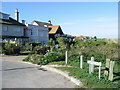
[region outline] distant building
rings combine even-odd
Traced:
[[[76,39],[83,41],[92,40],[93,38],[89,36],[80,36],[73,38]]]
[[[49,26],[49,39],[53,38],[52,39],[54,40],[58,37],[60,37],[64,35],[64,34],[60,26]]]
[[[64,34],[61,36],[65,37],[70,40],[75,38],[76,37],[68,34]]]
[[[1,43],[5,41],[11,41],[9,40],[15,41],[15,40],[19,41],[19,43],[23,44],[28,41],[28,37],[25,36],[25,34],[24,29],[25,25],[19,22],[19,13],[17,8],[15,11],[15,16],[16,20],[12,18],[11,18],[9,14],[7,14],[0,12],[0,32],[1,30],[0,37],[0,41]]]

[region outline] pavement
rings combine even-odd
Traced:
[[[51,70],[43,68],[41,68],[38,66],[31,64],[21,62],[23,61],[21,60],[27,56],[4,56],[6,57],[2,57],[2,70],[1,68],[0,72],[2,72],[2,88],[75,88],[76,86],[76,84],[75,84],[65,77],[57,73],[51,71]]]

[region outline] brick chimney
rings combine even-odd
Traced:
[[[17,8],[15,11],[15,20],[19,21],[19,13]]]

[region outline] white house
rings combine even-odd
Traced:
[[[31,24],[26,24],[25,35],[25,36],[29,37],[29,42],[41,42],[43,44],[47,44],[48,40],[49,40],[48,27],[35,25]]]

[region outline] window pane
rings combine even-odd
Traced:
[[[8,27],[6,26],[2,26],[3,31],[7,31],[8,29]]]

